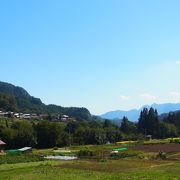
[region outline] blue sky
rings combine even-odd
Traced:
[[[145,104],[171,102],[180,102],[180,85],[179,81],[180,73],[180,25],[179,21],[180,17],[180,0],[153,0],[149,1],[141,0],[89,0],[85,1],[81,0],[68,0],[64,1],[58,0],[9,0],[0,2],[0,64],[1,68],[0,73],[0,80],[12,83],[16,85],[24,87],[31,95],[41,98],[43,102],[47,104],[52,103],[64,106],[71,106],[86,107],[94,114],[100,114],[112,110],[137,108]]]

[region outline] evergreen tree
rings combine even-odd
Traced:
[[[141,111],[138,124],[138,131],[141,133],[146,135],[147,134],[148,120],[148,110],[149,109],[145,108]]]
[[[158,137],[159,133],[159,123],[158,114],[157,110],[155,110],[152,108],[149,109],[145,108],[141,111],[139,120],[138,124],[138,128],[139,132],[144,134],[147,135],[153,135],[153,137]]]
[[[152,137],[158,137],[159,131],[158,133],[159,129],[159,123],[158,114],[157,110],[155,110],[152,108],[150,108],[148,116],[148,125],[147,129],[149,134],[152,135],[154,136]]]
[[[132,122],[128,120],[128,118],[124,116],[121,124],[120,129],[123,133],[128,134],[136,134],[137,133],[137,129],[136,125]]]

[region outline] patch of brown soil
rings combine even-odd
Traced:
[[[144,151],[153,152],[160,152],[158,151],[167,152],[180,152],[180,144],[156,144],[154,145],[138,145],[133,148],[136,150]]]

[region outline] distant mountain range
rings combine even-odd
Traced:
[[[72,107],[64,107],[51,104],[52,105],[46,105],[38,98],[36,98],[30,95],[26,90],[21,87],[16,86],[5,82],[0,82],[0,111],[9,111],[27,113],[38,113],[57,114],[64,114],[77,119],[83,119],[90,120],[92,116],[91,115],[88,109],[84,108]]]
[[[127,111],[120,110],[108,112],[104,114],[103,114],[99,117],[112,120],[117,119],[121,119],[125,116],[131,121],[138,121],[139,116],[142,109],[144,108],[148,108],[153,107],[151,108],[157,109],[159,115],[180,110],[180,103],[173,103],[157,104],[155,103],[153,104],[149,106],[150,105],[145,105],[139,109],[134,109]]]

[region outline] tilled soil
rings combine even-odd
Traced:
[[[136,150],[138,150],[152,152],[160,152],[158,151],[167,152],[180,152],[180,144],[155,144],[153,145],[138,145],[133,148]]]

